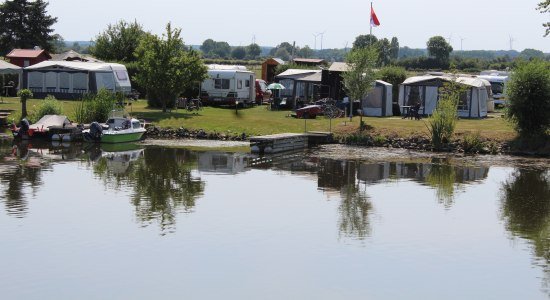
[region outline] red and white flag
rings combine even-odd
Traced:
[[[380,23],[372,7],[371,5],[371,8],[370,23],[372,27],[376,27],[380,25]]]

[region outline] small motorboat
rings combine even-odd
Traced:
[[[15,139],[47,139],[51,138],[52,132],[52,128],[76,128],[66,116],[62,115],[45,115],[37,122],[33,124],[29,124],[29,122],[26,118],[22,119],[18,128],[14,123],[10,129]]]
[[[139,141],[143,136],[146,131],[143,122],[133,118],[122,116],[116,116],[113,114],[107,121],[106,123],[102,125],[97,122],[92,122],[89,129],[83,130],[83,139],[88,142],[111,143],[119,143]]]

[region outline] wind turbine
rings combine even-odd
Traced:
[[[509,38],[510,50],[513,50],[513,44],[515,40],[513,36],[511,35],[509,35]]]
[[[321,49],[319,50],[323,50],[323,38],[326,31],[326,30],[320,33],[317,34],[321,35]]]
[[[315,39],[314,46],[314,50],[317,50],[317,43],[316,45],[317,41],[317,37],[319,34],[320,33],[314,34],[316,33],[311,34],[313,35]]]
[[[460,37],[461,45],[460,43],[461,49],[462,52],[463,50],[463,41],[467,38]]]

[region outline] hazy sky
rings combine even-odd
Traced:
[[[121,20],[137,20],[147,30],[157,34],[162,33],[168,20],[181,29],[185,44],[201,44],[207,38],[228,42],[232,45],[249,45],[255,35],[257,43],[264,46],[274,46],[283,41],[296,41],[297,45],[315,47],[314,33],[324,32],[322,48],[341,48],[351,46],[356,36],[369,33],[369,22],[370,2],[355,0],[321,1],[301,0],[288,0],[268,1],[246,0],[229,1],[225,0],[156,0],[152,1],[108,0],[83,1],[67,0],[50,0],[49,13],[59,18],[54,30],[68,40],[90,40],[109,25]],[[550,21],[550,14],[541,14],[535,9],[539,0],[379,0],[372,3],[382,26],[372,29],[377,37],[398,37],[401,46],[408,46],[412,48],[424,48],[429,37],[439,35],[449,38],[454,49],[460,50],[463,37],[463,50],[491,49],[496,50],[510,49],[510,36],[514,38],[513,49],[521,51],[526,48],[534,48],[550,53],[550,36],[544,39],[542,23]],[[321,49],[321,36],[317,37],[317,49]]]

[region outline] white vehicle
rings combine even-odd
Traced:
[[[509,73],[502,71],[482,71],[478,78],[487,80],[491,83],[494,102],[495,105],[504,105],[506,102],[506,84],[509,79]]]
[[[255,74],[242,66],[208,65],[208,78],[201,83],[201,99],[203,103],[212,105],[221,104],[234,104],[237,102],[243,104],[253,104],[256,96],[255,91]]]

